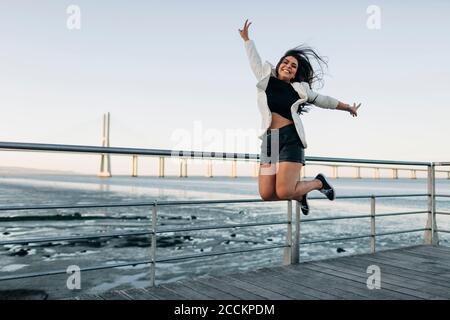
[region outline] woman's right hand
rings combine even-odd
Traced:
[[[239,29],[238,28],[240,35],[244,41],[248,41],[249,40],[248,31],[249,28],[252,23],[253,22],[248,23],[248,18],[245,22],[243,29]]]

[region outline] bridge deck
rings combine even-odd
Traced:
[[[422,245],[369,254],[350,256],[305,263],[294,265],[260,269],[255,271],[238,273],[220,276],[209,276],[167,284],[163,284],[152,288],[123,290],[107,292],[99,295],[85,295],[75,299],[110,299],[157,300],[161,299],[182,300],[198,299],[205,300],[218,299],[223,300],[246,299],[253,300],[272,299],[276,300],[293,299],[444,299],[450,299],[450,247]],[[381,288],[370,290],[367,286],[367,281],[370,274],[366,273],[369,265],[377,265],[381,272]]]

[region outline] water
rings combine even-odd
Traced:
[[[258,198],[257,179],[246,177],[233,179],[225,177],[205,178],[201,177],[183,178],[129,177],[123,176],[101,179],[94,176],[43,174],[26,175],[2,171],[0,178],[0,202],[2,206],[23,205],[60,205],[136,202],[160,200],[237,199]],[[145,235],[125,238],[120,237],[21,245],[3,245],[0,249],[0,277],[27,273],[66,269],[70,265],[85,267],[150,259],[150,241]],[[90,234],[89,235],[150,230],[151,207],[126,207],[122,208],[71,209],[14,211],[0,211],[0,241],[17,239]],[[169,233],[158,235],[157,258],[231,250],[285,243],[286,225]],[[177,227],[263,222],[286,220],[287,202],[263,202],[245,204],[193,205],[158,207],[158,229]],[[98,293],[106,290],[149,286],[149,265],[134,266],[82,273],[82,291],[67,290],[66,282],[69,274],[0,282],[0,289],[37,289],[46,291],[52,298],[66,297],[83,293]],[[235,254],[158,264],[156,271],[157,283],[170,282],[199,275],[227,273],[283,264],[283,248],[240,254]],[[332,182],[339,195],[427,193],[426,180],[397,179],[337,179]],[[301,242],[326,238],[343,237],[370,233],[369,219],[354,219],[303,223],[301,231]],[[300,260],[305,261],[369,252],[369,238],[305,245],[301,247]],[[308,218],[347,215],[368,214],[370,210],[370,199],[360,199],[328,201],[315,190],[309,196],[323,199],[310,201],[311,212]],[[377,199],[376,207],[377,213],[427,211],[426,197],[407,198]],[[377,218],[377,232],[384,232],[423,228],[426,222],[426,214]],[[423,232],[377,237],[377,249],[382,250],[423,243]],[[437,180],[437,193],[450,195],[450,180]],[[450,212],[450,199],[438,198],[437,210]],[[450,231],[450,216],[438,216],[438,227]],[[441,244],[448,244],[449,235],[440,233]],[[345,250],[339,254],[337,248]]]

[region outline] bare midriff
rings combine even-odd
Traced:
[[[272,113],[272,120],[271,124],[270,129],[277,129],[293,123],[294,123],[293,121],[286,118],[277,113],[273,112]]]

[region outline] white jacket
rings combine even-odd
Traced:
[[[251,68],[258,81],[257,86],[257,97],[258,105],[262,118],[262,131],[259,136],[260,140],[271,124],[272,119],[272,115],[267,102],[266,90],[271,75],[272,76],[276,76],[275,69],[267,60],[263,65],[254,43],[251,39],[245,42],[245,46]],[[310,89],[309,84],[305,82],[295,82],[291,84],[300,97],[291,107],[291,113],[295,126],[304,148],[308,147],[307,146],[304,129],[300,116],[297,112],[300,105],[304,103],[314,101],[313,104],[316,106],[327,109],[336,109],[339,101],[331,97],[318,94]]]

